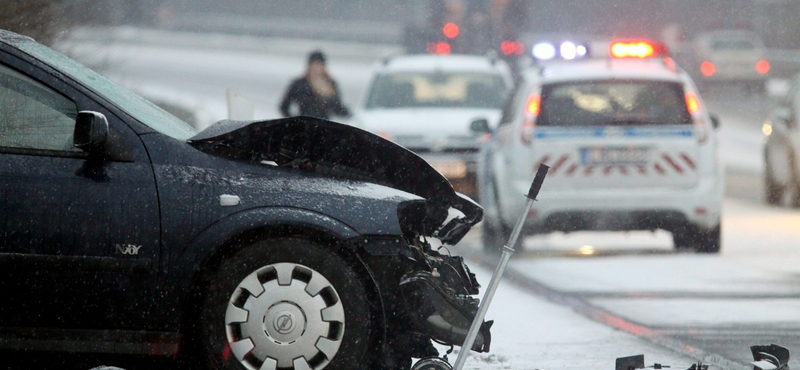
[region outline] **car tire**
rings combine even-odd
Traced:
[[[720,225],[710,230],[698,230],[696,237],[696,249],[697,253],[708,254],[715,254],[720,252],[721,244],[721,226]]]
[[[768,163],[765,172],[765,179],[764,177],[765,185],[765,199],[767,204],[777,206],[781,204],[783,197],[783,187],[776,183],[772,176],[771,171]]]
[[[695,246],[695,241],[696,229],[693,225],[687,224],[682,225],[682,226],[671,231],[673,238],[674,247],[676,251],[685,251],[690,249]]]
[[[765,192],[765,198],[767,203],[771,205],[779,206],[783,204],[786,191],[790,192],[790,204],[794,207],[800,207],[800,179],[795,170],[796,166],[795,161],[795,156],[791,152],[787,154],[788,158],[786,164],[790,169],[789,177],[784,185],[774,178],[775,176],[773,168],[774,164],[768,149],[765,149],[765,168],[764,172]]]
[[[364,284],[358,275],[343,258],[318,244],[302,239],[270,239],[245,247],[223,261],[215,273],[209,275],[207,289],[198,318],[199,359],[202,368],[219,369],[259,369],[262,364],[275,362],[279,368],[299,368],[335,370],[352,368],[360,364],[371,364],[370,352],[376,320],[373,315]]]
[[[703,253],[708,254],[719,253],[721,245],[721,229],[719,225],[713,229],[707,230],[701,229],[693,225],[687,224],[677,229],[672,231],[675,251],[686,251],[693,250],[698,253]]]
[[[482,224],[483,228],[482,240],[484,250],[489,253],[499,253],[505,244],[509,235],[509,229],[503,223],[500,217],[501,211],[498,200],[496,186],[493,180],[486,187],[484,204],[489,203],[486,207],[493,207],[496,211],[496,217],[489,217],[487,214]],[[519,246],[521,243],[517,243]]]

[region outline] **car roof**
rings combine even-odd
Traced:
[[[529,80],[537,80],[544,84],[563,82],[616,79],[629,80],[654,80],[672,82],[682,82],[683,80],[680,70],[674,70],[670,68],[660,59],[639,60],[635,59],[588,59],[586,60],[550,63],[525,71]]]
[[[456,54],[448,55],[432,55],[422,54],[420,55],[406,55],[393,57],[385,59],[378,68],[382,72],[404,72],[433,71],[456,72],[472,71],[473,72],[484,72],[507,73],[509,69],[504,62],[486,56],[466,55],[460,55]]]

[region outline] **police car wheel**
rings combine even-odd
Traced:
[[[496,253],[501,250],[504,244],[505,228],[500,225],[498,220],[494,220],[494,222],[490,222],[489,220],[485,220],[483,226],[483,235],[482,240],[484,249],[488,252]]]
[[[212,274],[207,281],[208,288],[199,317],[200,362],[202,366],[217,369],[254,369],[265,368],[330,370],[352,368],[353,364],[370,364],[372,359],[369,349],[374,341],[374,318],[362,280],[341,257],[321,246],[306,240],[292,239],[272,239],[257,243],[241,250],[224,260],[216,273]]]
[[[504,225],[500,217],[501,212],[497,195],[496,184],[492,182],[486,186],[485,201],[488,207],[493,207],[496,217],[491,217],[485,214],[483,225],[483,230],[482,239],[484,250],[490,253],[497,253],[501,251],[507,240],[510,235],[510,229]],[[516,247],[522,246],[522,242],[518,240]],[[520,235],[520,240],[525,236]]]
[[[699,230],[697,234],[697,244],[696,249],[697,253],[701,253],[712,254],[720,252],[721,244],[721,226],[720,225],[710,230]]]

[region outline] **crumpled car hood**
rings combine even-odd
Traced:
[[[240,121],[224,120],[216,123],[188,140],[190,144],[205,153],[253,163],[264,163],[273,162],[279,166],[293,167],[329,176],[365,181],[387,186],[426,198],[427,218],[434,218],[439,235],[423,234],[438,237],[448,244],[456,244],[470,227],[482,219],[483,209],[471,199],[454,191],[451,184],[424,160],[409,150],[371,133],[354,127],[322,119],[302,116],[264,121]],[[440,229],[450,207],[459,210],[465,217],[452,221]]]

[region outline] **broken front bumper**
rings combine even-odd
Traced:
[[[470,292],[465,289],[465,294],[457,294],[455,290],[445,283],[448,277],[438,274],[421,271],[405,276],[400,285],[407,311],[411,317],[411,330],[444,344],[460,346],[464,343],[471,324],[477,312],[478,306],[478,300],[470,296]],[[488,352],[490,348],[491,336],[490,331],[493,321],[489,321],[482,324],[478,335],[471,349],[480,352]]]

